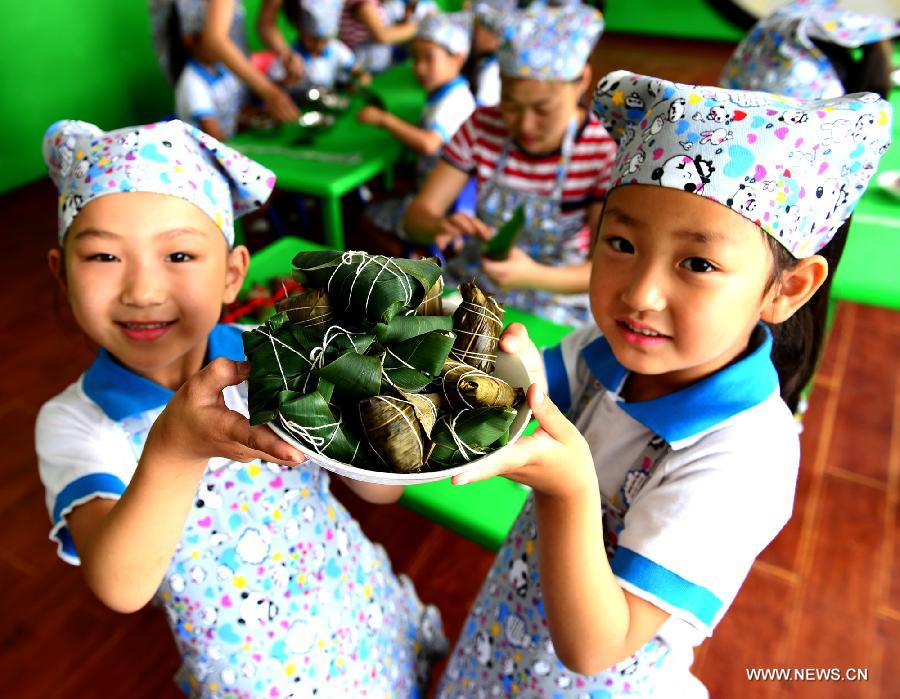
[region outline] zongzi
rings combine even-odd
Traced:
[[[459,289],[463,300],[454,313],[453,326],[456,337],[451,354],[453,358],[488,373],[493,372],[496,359],[498,342],[503,326],[503,307],[491,296],[482,291],[473,280],[460,285]]]

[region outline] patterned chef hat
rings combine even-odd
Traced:
[[[544,80],[570,81],[579,77],[604,26],[602,15],[593,8],[581,5],[571,5],[563,7],[550,7],[543,4],[537,4],[525,10],[500,13],[485,13],[481,19],[489,29],[500,36],[500,44],[497,52],[501,75]]]
[[[193,203],[208,215],[222,231],[230,247],[234,240],[234,218],[254,210],[267,200],[274,186],[275,177],[272,172],[196,128],[178,120],[135,126],[104,132],[95,125],[80,121],[66,120],[54,123],[44,135],[43,154],[51,178],[59,191],[58,208],[58,237],[60,244],[76,215],[91,200],[109,194],[135,191],[159,193],[178,197]]]
[[[343,0],[303,0],[300,4],[300,31],[305,35],[312,38],[322,39],[334,37],[338,34],[343,4]]]
[[[455,13],[432,13],[425,16],[419,24],[416,39],[434,42],[453,54],[468,55],[471,44],[471,14],[466,12],[459,12]]]
[[[757,23],[739,45],[726,64],[719,85],[732,89],[758,90],[805,99],[835,97],[846,91],[833,65],[820,48],[813,43],[815,39],[848,48],[855,48],[900,35],[900,22],[894,19],[856,13],[836,8],[834,0],[799,0],[780,8],[770,16]]]
[[[835,98],[805,101],[769,94],[681,84],[619,70],[604,77],[598,84],[593,107],[606,128],[619,144],[612,176],[614,186],[633,183],[657,185],[688,191],[726,205],[769,233],[797,258],[808,257],[822,248],[849,217],[875,171],[880,157],[890,145],[892,107],[873,93],[862,93]]]

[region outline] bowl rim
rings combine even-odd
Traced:
[[[305,455],[309,461],[337,474],[360,481],[380,484],[413,485],[445,480],[473,469],[486,460],[495,456],[516,442],[523,434],[532,419],[532,412],[526,400],[521,405],[517,412],[516,421],[521,413],[525,416],[516,432],[509,435],[509,441],[503,446],[479,458],[461,465],[436,471],[405,473],[373,470],[351,465],[320,454],[300,442],[286,431],[277,420],[267,423],[270,429],[282,439]],[[516,361],[530,383],[535,383],[535,378],[518,355],[507,353],[500,350],[498,354],[498,361],[501,356],[508,358],[502,361]],[[528,385],[522,388],[527,391]]]

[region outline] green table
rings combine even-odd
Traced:
[[[896,309],[900,309],[900,222],[900,199],[883,190],[877,183],[876,174],[855,210],[846,246],[834,279],[831,293],[832,299],[850,301]],[[900,168],[900,89],[895,87],[889,97],[895,113],[892,129],[893,144],[881,159],[878,173]],[[896,53],[895,62],[900,63],[900,53]]]
[[[344,249],[344,236],[340,197],[378,174],[388,173],[404,152],[403,146],[385,130],[357,123],[356,115],[364,102],[354,98],[348,111],[340,115],[333,126],[311,134],[297,125],[284,125],[271,129],[252,129],[238,135],[229,144],[269,168],[277,175],[277,187],[322,198],[325,239],[330,248]],[[415,81],[410,64],[403,63],[374,78],[371,90],[380,97],[389,110],[410,121],[418,121],[425,98],[424,92]]]
[[[519,513],[528,491],[518,484],[503,478],[493,478],[488,480],[463,486],[454,486],[447,480],[407,487],[401,500],[405,506],[490,549],[498,549]],[[301,250],[319,250],[323,247],[295,237],[287,236],[253,254],[244,287],[248,290],[254,283],[290,273],[292,257]],[[553,346],[572,329],[509,307],[505,315],[508,322],[520,322],[526,326],[532,339],[540,347]]]

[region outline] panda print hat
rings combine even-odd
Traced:
[[[98,197],[121,192],[151,192],[179,197],[195,205],[208,215],[224,235],[229,247],[234,244],[234,219],[259,207],[267,200],[275,184],[275,176],[271,171],[194,127],[178,120],[128,127],[106,132],[91,123],[64,119],[50,126],[43,139],[43,155],[51,177],[58,190],[58,242],[62,245],[67,231],[82,208]]]
[[[645,184],[680,189],[714,200],[745,217],[781,243],[797,258],[810,257],[827,244],[852,212],[890,143],[892,106],[872,93],[861,93],[829,99],[800,100],[763,93],[683,84],[617,70],[599,81],[594,98],[594,111],[619,145],[612,173],[612,185]]]

